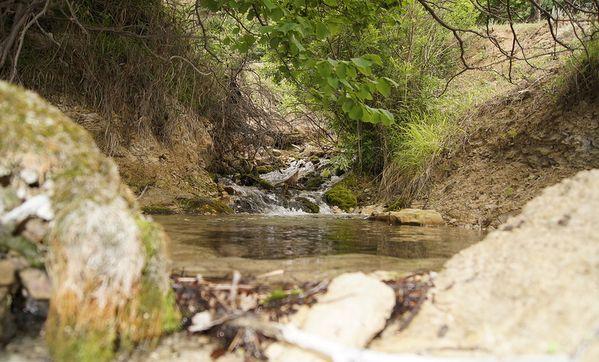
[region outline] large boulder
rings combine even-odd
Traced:
[[[451,259],[437,278],[428,299],[407,330],[374,343],[374,348],[389,352],[436,352],[491,353],[497,355],[538,354],[554,353],[572,355],[583,352],[589,345],[595,344],[585,353],[597,353],[599,345],[599,246],[599,170],[583,172],[552,187],[545,189],[541,195],[527,204],[520,215],[511,219],[498,230],[489,234],[484,241],[463,251]],[[587,356],[586,360],[599,360],[597,356]]]
[[[152,339],[177,326],[178,314],[169,285],[167,260],[165,256],[165,233],[158,225],[141,215],[132,193],[122,183],[114,162],[102,155],[87,132],[33,93],[0,81],[0,246],[14,248],[34,265],[38,254],[51,279],[50,308],[45,330],[49,349],[54,359],[61,361],[89,360],[100,361],[112,358],[115,346],[129,347],[143,340]]]

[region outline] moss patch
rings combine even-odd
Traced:
[[[67,328],[72,324],[67,321],[61,322],[54,321],[55,316],[49,315],[54,317],[46,322],[46,328],[48,335],[54,337],[48,340],[48,345],[54,361],[80,361],[84,362],[109,361],[114,357],[114,342],[115,336],[105,330],[87,330],[71,331]]]
[[[325,178],[321,175],[315,172],[306,176],[303,183],[306,190],[313,191],[314,191],[318,190],[325,181]]]
[[[259,187],[263,189],[270,190],[274,189],[274,186],[267,181],[263,179],[256,175],[250,174],[244,174],[239,177],[239,181],[237,182],[241,185],[246,186],[252,186]]]
[[[163,215],[167,215],[174,214],[175,212],[171,207],[163,205],[149,205],[142,207],[142,212],[145,214]]]
[[[300,205],[301,209],[305,212],[312,213],[319,213],[320,211],[320,207],[316,204],[308,199],[303,197],[299,197],[295,199]]]
[[[223,202],[218,200],[207,197],[196,197],[198,198],[187,199],[181,198],[177,200],[179,205],[183,211],[187,213],[198,214],[232,214],[233,210],[227,205]]]
[[[35,243],[32,242],[23,237],[19,236],[7,235],[0,232],[0,251],[2,252],[15,251],[26,259],[32,266],[37,267],[43,267],[44,263],[43,255],[42,254]]]
[[[337,206],[344,211],[348,211],[353,208],[357,206],[357,199],[354,193],[349,189],[345,186],[341,184],[337,184],[332,188],[325,193],[325,201],[330,205]]]
[[[259,174],[264,174],[269,173],[275,170],[275,169],[273,166],[267,165],[256,166],[255,171]]]

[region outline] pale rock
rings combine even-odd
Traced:
[[[564,355],[584,354],[584,360],[595,361],[599,353],[599,242],[597,228],[599,217],[599,170],[581,172],[572,178],[544,190],[542,194],[528,203],[519,216],[512,218],[498,230],[490,233],[483,241],[461,252],[449,260],[435,279],[435,286],[429,293],[429,297],[408,328],[399,334],[375,342],[370,346],[378,350],[393,353],[484,353],[500,356],[551,354]]]
[[[49,300],[51,296],[52,292],[52,288],[50,280],[45,272],[39,269],[33,268],[28,268],[19,272],[19,276],[24,287],[27,292],[28,296],[34,299],[41,300]]]
[[[22,169],[20,173],[20,177],[29,185],[31,185],[39,181],[37,180],[39,179],[38,174],[35,170],[31,169]]]
[[[48,224],[39,218],[35,218],[28,221],[27,222],[23,231],[22,234],[27,239],[36,243],[41,243],[48,231]]]
[[[315,335],[332,342],[355,348],[362,348],[378,333],[384,328],[387,320],[391,314],[395,303],[395,293],[390,287],[378,280],[360,273],[342,274],[331,282],[327,291],[324,295],[318,298],[318,303],[309,309],[305,308],[292,317],[291,323],[299,328],[304,332]],[[319,355],[282,343],[275,343],[268,348],[266,352],[271,361],[323,361]]]
[[[29,217],[33,217],[35,216],[45,220],[50,220],[54,217],[54,213],[52,209],[50,198],[46,194],[41,194],[32,197],[0,218],[0,223],[5,224],[18,224]]]
[[[441,215],[436,211],[432,210],[410,209],[404,209],[397,211],[375,213],[368,219],[386,222],[392,224],[419,226],[437,226],[446,225]]]
[[[369,205],[359,208],[358,212],[360,215],[369,216],[376,213],[380,213],[384,212],[384,206],[382,205],[378,205],[374,204],[376,205]]]
[[[0,287],[4,287],[12,285],[15,282],[16,278],[15,279],[16,268],[13,262],[9,259],[0,260]]]

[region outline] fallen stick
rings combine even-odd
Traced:
[[[316,335],[307,333],[294,326],[262,321],[251,317],[242,317],[229,322],[234,326],[254,329],[267,336],[319,354],[324,357],[335,362],[513,362],[560,362],[573,361],[567,355],[554,355],[550,356],[540,355],[506,356],[475,356],[451,357],[427,356],[412,354],[391,354],[364,349],[350,348]]]

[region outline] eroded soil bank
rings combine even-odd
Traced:
[[[483,105],[465,125],[465,135],[451,151],[443,155],[432,176],[430,192],[425,197],[427,206],[440,211],[449,222],[459,225],[475,225],[482,228],[496,227],[518,213],[526,202],[540,194],[541,190],[575,174],[579,171],[599,167],[599,97],[584,98],[573,105],[565,105],[565,96],[555,94],[553,82],[545,82],[540,85],[518,90]]]

